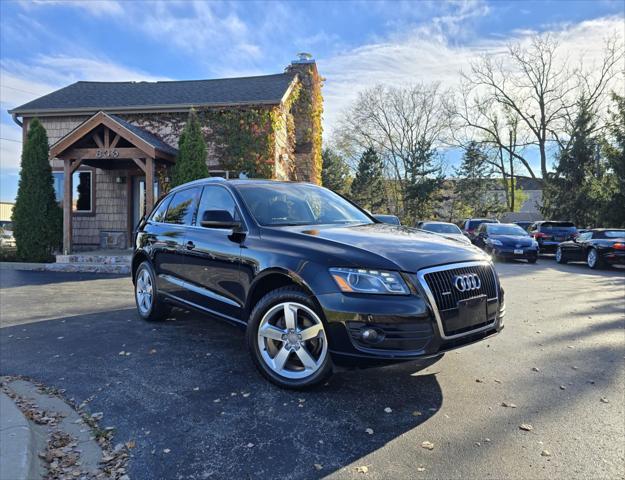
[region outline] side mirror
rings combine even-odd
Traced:
[[[401,225],[401,223],[398,217],[394,215],[393,215],[374,214],[376,215],[372,215],[375,219],[383,223],[394,225]]]
[[[241,223],[233,218],[230,212],[226,210],[207,210],[202,213],[202,218],[200,225],[205,228],[228,229],[234,229],[240,227]]]

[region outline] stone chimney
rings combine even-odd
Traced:
[[[298,54],[298,58],[287,67],[285,71],[297,74],[301,87],[299,97],[292,107],[291,112],[293,116],[295,128],[295,180],[321,184],[321,152],[323,100],[321,95],[322,79],[318,72],[316,63],[311,54],[303,52]]]

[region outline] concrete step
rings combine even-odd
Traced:
[[[91,264],[116,265],[131,265],[131,255],[103,255],[99,254],[95,255],[86,253],[84,254],[56,255],[56,263],[68,263]]]
[[[94,262],[59,262],[46,264],[43,269],[46,271],[69,272],[94,273],[126,274],[130,274],[131,267],[130,262],[126,263],[118,263],[114,264]]]

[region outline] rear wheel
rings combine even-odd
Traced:
[[[587,265],[592,269],[597,269],[602,268],[603,264],[603,263],[596,249],[592,248],[588,251],[587,256]]]
[[[149,262],[145,261],[139,265],[135,274],[135,299],[138,313],[141,318],[148,321],[157,321],[164,320],[171,311],[171,307],[165,303],[159,295],[156,286],[154,270]]]
[[[558,246],[556,252],[555,258],[557,263],[562,264],[566,264],[568,260],[565,257],[564,253],[561,248],[562,247]]]
[[[303,389],[322,382],[332,373],[332,366],[324,324],[318,309],[307,294],[295,287],[284,287],[269,293],[262,298],[253,309],[247,328],[247,342],[253,361],[261,373],[269,380],[280,387],[292,389]]]

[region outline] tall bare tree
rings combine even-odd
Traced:
[[[543,178],[548,178],[548,144],[555,141],[561,147],[572,138],[570,130],[577,112],[579,98],[583,97],[590,108],[598,112],[607,95],[608,88],[621,72],[624,50],[621,37],[614,36],[606,40],[603,56],[598,65],[594,64],[588,69],[583,63],[573,66],[560,54],[557,41],[551,35],[537,35],[532,38],[528,46],[520,44],[511,45],[504,55],[484,55],[471,64],[470,71],[463,74],[462,86],[454,101],[448,104],[455,128],[462,126],[473,133],[472,140],[477,138],[500,149],[520,161],[530,175],[536,177],[523,148],[530,145],[537,147],[540,160],[540,172]],[[522,134],[521,142],[511,146],[508,138],[501,136],[500,119],[506,112],[518,118]]]
[[[337,131],[337,145],[353,158],[357,158],[361,152],[372,147],[384,162],[386,175],[389,180],[386,185],[388,195],[399,214],[406,214],[408,210],[412,210],[411,216],[421,213],[408,206],[411,198],[418,198],[425,204],[440,176],[440,168],[436,156],[436,149],[440,144],[447,125],[445,112],[442,106],[443,93],[438,83],[430,84],[421,84],[400,88],[379,85],[359,93],[357,100],[342,114]]]

